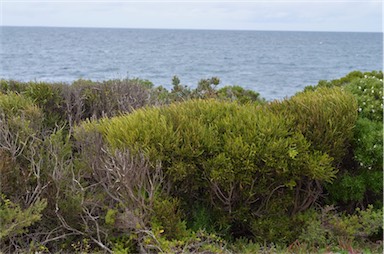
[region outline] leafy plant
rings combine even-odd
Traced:
[[[0,222],[1,226],[0,235],[0,239],[3,243],[11,238],[15,237],[23,233],[27,232],[27,228],[34,224],[36,222],[40,220],[42,216],[41,212],[44,210],[47,205],[46,200],[39,200],[32,204],[28,208],[22,209],[19,205],[14,203],[10,200],[3,194],[1,194],[0,199]]]

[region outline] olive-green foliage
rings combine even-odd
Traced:
[[[72,107],[73,114],[77,114],[79,119],[94,118],[99,118],[105,116],[114,116],[120,113],[129,112],[136,108],[142,107],[156,102],[155,98],[152,98],[151,94],[152,84],[146,81],[142,81],[137,79],[123,79],[121,80],[111,80],[100,82],[93,82],[89,80],[78,80],[73,83],[68,92],[71,96],[74,103],[79,105],[77,106],[81,108]]]
[[[175,76],[171,92],[140,79],[97,82],[79,80],[70,85],[56,83],[0,81],[0,170],[2,195],[0,209],[1,229],[1,252],[90,252],[113,251],[117,253],[155,252],[244,253],[322,253],[329,250],[345,252],[352,250],[345,243],[357,243],[364,246],[363,252],[374,251],[378,248],[366,243],[380,239],[382,212],[382,72],[353,72],[338,80],[319,82],[318,87],[311,87],[288,100],[264,104],[257,93],[236,86],[217,89],[219,78],[202,79],[194,90],[180,84],[180,80]],[[310,207],[315,203],[324,205],[324,198],[353,213],[343,213],[324,207],[318,211]],[[71,136],[73,126],[89,118],[114,117],[88,122],[76,130],[75,137]],[[369,208],[355,211],[356,202],[362,207]],[[370,202],[380,209],[372,209]]]
[[[357,208],[353,214],[347,214],[339,213],[332,207],[326,206],[320,212],[312,209],[302,214],[299,218],[304,224],[301,229],[302,231],[298,238],[299,242],[304,242],[313,247],[321,247],[323,248],[331,244],[334,245],[340,241],[349,242],[362,243],[366,241],[371,237],[373,237],[383,229],[382,223],[383,209],[373,209],[373,205],[369,205],[366,209],[361,209]]]
[[[345,156],[344,163],[338,177],[333,185],[328,185],[327,189],[330,193],[330,202],[342,202],[339,204],[345,204],[350,203],[349,208],[353,209],[353,202],[357,202],[367,204],[371,204],[375,203],[378,207],[382,207],[382,184],[377,184],[382,182],[383,156],[383,73],[374,71],[363,73],[355,71],[340,79],[329,81],[322,81],[315,87],[307,88],[313,90],[317,90],[322,87],[339,87],[353,94],[357,102],[357,110],[358,118],[354,130],[354,134],[349,153]]]
[[[151,219],[152,227],[159,228],[163,231],[162,235],[168,239],[176,239],[174,240],[180,239],[186,236],[187,232],[186,231],[186,226],[182,219],[181,213],[179,209],[179,200],[170,198],[164,199],[159,198],[155,200],[153,208],[153,215]]]
[[[75,81],[71,84],[39,82],[21,82],[13,80],[0,79],[0,92],[5,94],[12,93],[17,93],[31,99],[33,103],[40,107],[44,114],[43,123],[45,129],[51,129],[68,124],[67,128],[71,129],[76,124],[83,120],[91,118],[96,119],[103,117],[110,117],[129,112],[135,109],[150,105],[159,105],[168,104],[173,102],[199,98],[215,98],[225,100],[235,100],[242,103],[250,101],[262,102],[257,93],[237,86],[231,87],[226,87],[218,92],[217,87],[220,80],[214,77],[200,80],[196,88],[192,89],[186,86],[180,84],[179,78],[175,76],[172,81],[173,87],[170,91],[161,86],[155,87],[149,80],[133,79],[115,79],[100,82],[80,79]]]
[[[299,93],[290,99],[279,102],[274,102],[270,105],[272,109],[294,119],[294,124],[299,131],[310,141],[314,149],[325,152],[334,158],[335,166],[341,163],[353,138],[353,131],[357,118],[357,104],[355,98],[350,94],[337,87],[333,88],[326,88],[320,87],[314,92],[310,91]]]
[[[78,80],[69,85],[61,83],[31,82],[20,82],[12,80],[1,80],[0,85],[0,91],[5,94],[9,94],[17,92],[32,100],[33,103],[40,107],[44,114],[44,127],[51,130],[68,122],[71,126],[87,118],[99,118],[103,116],[114,116],[143,106],[162,103],[162,99],[158,98],[162,94],[160,88],[154,88],[152,83],[146,80],[134,79],[117,79],[100,82],[95,82],[88,80]]]
[[[294,241],[297,235],[297,231],[299,228],[297,223],[293,223],[293,218],[287,215],[281,213],[279,214],[271,215],[258,218],[252,221],[251,226],[251,231],[256,241],[261,243],[265,241],[269,243],[271,242],[275,243],[284,244]]]
[[[41,129],[42,113],[38,107],[33,104],[32,100],[16,93],[11,92],[7,94],[0,94],[0,162],[0,170],[2,191],[12,200],[17,199],[27,193],[21,193],[17,190],[24,186],[18,186],[31,180],[30,175],[30,166],[29,156],[33,153],[31,147],[38,147],[39,141],[35,139],[37,132]]]
[[[29,248],[30,241],[39,241],[49,232],[55,229],[59,223],[55,215],[55,209],[68,202],[64,195],[60,196],[61,203],[56,208],[55,203],[57,196],[57,186],[53,186],[54,178],[61,176],[61,184],[67,184],[72,180],[67,171],[66,164],[70,164],[70,158],[72,151],[68,138],[63,134],[63,130],[53,131],[42,124],[45,115],[40,108],[35,105],[32,99],[23,94],[19,94],[8,91],[8,94],[0,94],[0,158],[1,190],[9,202],[3,204],[12,204],[7,208],[10,215],[14,209],[15,214],[13,219],[16,226],[22,228],[34,224],[27,234],[20,234],[12,237],[18,238],[2,243],[1,250],[7,252],[13,252],[20,248]],[[76,209],[71,209],[67,215],[73,214]],[[24,216],[30,219],[21,218]]]
[[[52,128],[59,125],[62,125],[66,119],[65,112],[63,106],[62,89],[62,84],[52,84],[40,82],[37,83],[31,82],[27,84],[26,89],[23,93],[26,97],[33,99],[31,100],[42,109],[44,113],[44,119],[43,121],[45,126]]]
[[[47,204],[46,200],[38,200],[25,209],[21,208],[20,205],[14,203],[10,200],[6,198],[5,194],[1,194],[0,199],[0,223],[1,227],[0,232],[0,240],[4,245],[4,241],[7,241],[8,239],[27,232],[28,227],[29,227],[41,219],[42,212],[45,208]]]
[[[0,82],[0,92],[3,93],[14,92],[19,93],[23,92],[26,88],[26,84],[24,82],[20,82],[13,80],[9,80],[1,79]]]
[[[247,90],[240,86],[226,86],[218,90],[218,98],[224,99],[225,100],[236,101],[240,103],[257,102],[257,101],[261,102],[264,101],[260,98],[260,94],[256,92],[251,90]]]
[[[163,232],[161,229],[156,229],[151,231],[151,234],[149,234],[145,237],[144,241],[149,248],[149,252],[162,253],[231,253],[227,248],[227,242],[221,237],[217,235],[212,233],[208,233],[203,230],[199,230],[196,232],[190,231],[188,235],[180,239],[167,239],[166,237],[162,236]]]
[[[181,84],[180,79],[175,75],[172,80],[172,88],[170,92],[163,93],[162,100],[170,103],[180,101],[185,101],[191,99],[215,99],[229,101],[235,101],[242,104],[246,103],[251,102],[263,103],[265,101],[259,95],[259,93],[249,90],[243,88],[239,86],[226,86],[218,90],[217,87],[221,81],[216,77],[205,79],[201,79],[198,83],[197,87],[193,89],[187,86]]]
[[[88,123],[84,128],[99,130],[110,145],[115,148],[127,148],[135,152],[144,151],[153,161],[160,160],[169,180],[173,182],[172,194],[179,198],[182,202],[192,205],[200,199],[217,214],[216,223],[224,219],[238,231],[236,224],[241,223],[245,228],[249,227],[247,221],[255,215],[260,216],[270,213],[293,212],[304,208],[297,207],[307,198],[301,189],[313,180],[332,181],[335,171],[331,165],[332,159],[325,153],[310,149],[311,145],[300,132],[296,131],[291,121],[282,114],[273,113],[258,106],[250,104],[242,105],[211,100],[207,101],[196,100],[157,108],[146,108],[124,116]],[[344,102],[344,94],[340,93],[340,102],[330,90],[331,98],[327,101],[335,104]],[[315,93],[307,96],[317,96]]]
[[[10,124],[10,128],[12,128],[14,133],[18,131],[25,126],[23,133],[27,134],[31,134],[31,131],[38,129],[42,118],[42,113],[40,109],[34,104],[32,100],[14,92],[11,92],[7,94],[0,94],[0,113],[5,119],[3,120]],[[34,130],[29,131],[26,129],[32,129]]]

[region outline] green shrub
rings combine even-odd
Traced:
[[[375,210],[371,205],[364,210],[357,208],[353,214],[346,214],[337,212],[333,206],[326,206],[319,210],[311,209],[297,216],[296,220],[302,224],[297,240],[303,244],[307,244],[308,248],[314,250],[320,248],[329,248],[329,246],[335,246],[338,244],[344,243],[357,245],[359,244],[366,243],[371,237],[375,237],[378,233],[382,232],[382,216],[383,214],[382,209]],[[343,248],[345,246],[339,246]]]
[[[7,94],[9,92],[13,92],[20,93],[24,91],[26,87],[26,83],[13,80],[9,80],[1,79],[0,82],[0,92]]]
[[[215,232],[214,223],[214,219],[215,215],[211,213],[213,212],[207,208],[202,204],[196,204],[194,205],[196,206],[192,207],[185,208],[186,212],[188,212],[188,216],[190,220],[187,226],[192,230],[196,232],[200,230],[204,230],[209,233],[213,233]]]
[[[292,122],[281,114],[276,114],[255,105],[248,104],[244,105],[217,101],[202,101],[198,100],[175,104],[164,107],[142,109],[128,115],[86,124],[84,129],[100,131],[111,147],[121,149],[127,148],[134,152],[144,151],[152,161],[161,161],[166,176],[172,183],[171,194],[188,206],[196,205],[202,200],[204,204],[215,216],[215,222],[219,228],[220,221],[227,221],[238,233],[246,229],[237,229],[237,224],[249,227],[247,221],[253,217],[277,211],[276,206],[285,213],[299,211],[315,201],[316,197],[307,198],[305,188],[312,189],[315,193],[318,191],[312,180],[331,181],[336,173],[331,165],[332,160],[327,154],[309,149],[311,145],[302,134],[294,130]]]
[[[294,119],[294,125],[311,143],[314,149],[327,153],[334,158],[335,165],[339,165],[342,161],[347,152],[353,137],[353,131],[357,118],[357,104],[355,99],[352,94],[344,92],[339,88],[325,88],[321,87],[313,91],[309,91],[300,93],[287,100],[280,102],[275,102],[271,103],[272,110],[280,112],[286,116]]]
[[[322,87],[338,87],[353,94],[357,102],[357,110],[358,118],[354,130],[353,137],[349,151],[344,158],[344,162],[340,169],[339,175],[332,185],[327,185],[327,189],[330,193],[329,198],[329,202],[338,203],[344,206],[348,203],[348,208],[353,210],[353,206],[358,203],[371,204],[376,204],[377,207],[382,207],[382,185],[377,183],[382,181],[383,155],[383,93],[382,89],[383,83],[383,73],[374,71],[363,73],[355,71],[347,75],[347,76],[337,80],[319,82],[318,86],[309,88],[316,91]]]
[[[7,199],[5,195],[1,194],[0,207],[0,223],[1,227],[0,234],[0,241],[4,242],[8,239],[27,232],[27,228],[34,224],[35,222],[40,220],[42,215],[41,213],[45,208],[47,204],[45,200],[38,200],[25,209],[22,208],[18,205]]]
[[[54,83],[46,83],[40,82],[38,83],[30,82],[26,87],[23,93],[26,97],[31,98],[33,102],[37,105],[42,109],[44,113],[44,117],[43,122],[45,126],[52,129],[56,127],[61,125],[66,119],[65,112],[63,106],[63,99],[61,95],[61,85]]]
[[[182,216],[179,207],[179,200],[170,198],[164,199],[157,198],[154,202],[153,210],[153,214],[151,220],[152,228],[154,228],[162,230],[162,236],[169,240],[173,239],[176,240],[180,239],[186,236],[187,232],[185,222],[182,221]]]
[[[345,86],[345,89],[353,94],[357,100],[359,114],[359,118],[366,118],[370,120],[375,121],[382,122],[383,118],[383,83],[382,79],[379,79],[374,76],[366,76],[366,77],[358,79],[353,80]]]
[[[242,87],[238,86],[226,86],[218,90],[218,98],[226,100],[235,101],[236,101],[243,104],[245,103],[254,102],[262,102],[264,101],[260,98],[260,94],[251,90],[247,90]]]
[[[14,92],[10,92],[7,94],[1,94],[0,92],[0,113],[4,114],[7,118],[9,118],[22,115],[28,119],[29,120],[31,120],[36,117],[40,117],[40,113],[38,108],[31,99]]]
[[[360,168],[367,170],[374,171],[382,171],[383,141],[383,124],[380,122],[374,122],[365,118],[359,118],[356,124],[355,135],[356,138],[354,146],[355,147],[354,152],[356,161],[359,163]]]

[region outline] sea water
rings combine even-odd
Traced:
[[[267,100],[280,99],[293,95],[308,85],[315,85],[319,80],[339,78],[354,70],[369,71],[383,69],[383,33],[317,32],[242,31],[210,30],[123,29],[94,28],[16,27],[0,27],[1,50],[0,55],[0,78],[28,81],[40,81],[71,82],[78,79],[104,80],[118,78],[135,78],[148,79],[156,85],[161,85],[169,89],[173,75],[179,76],[182,84],[195,87],[200,79],[214,77],[221,78],[220,86],[229,85],[238,85],[258,92]]]

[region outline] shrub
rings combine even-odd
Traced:
[[[11,92],[7,94],[0,94],[0,161],[2,161],[0,168],[2,190],[12,201],[19,200],[20,196],[27,194],[23,193],[19,190],[25,186],[22,185],[29,181],[30,171],[30,162],[28,159],[35,150],[30,148],[36,147],[41,143],[37,139],[38,133],[41,128],[42,113],[38,107],[36,107],[30,99],[15,93]]]
[[[383,83],[383,73],[374,71],[363,73],[357,71],[349,73],[347,76],[337,80],[319,82],[318,86],[309,89],[317,90],[324,86],[331,87],[337,86],[346,91],[350,92],[355,98],[357,102],[357,110],[358,118],[354,130],[353,137],[349,151],[344,158],[344,162],[338,177],[332,186],[328,184],[327,189],[330,193],[328,202],[337,203],[344,206],[348,203],[347,208],[353,210],[356,204],[375,204],[379,207],[382,207],[382,185],[376,183],[382,182],[383,154],[383,93],[382,89]]]
[[[353,137],[353,131],[357,118],[357,104],[355,98],[350,94],[343,91],[339,88],[325,88],[321,87],[313,92],[310,91],[299,93],[290,99],[279,102],[275,102],[271,103],[271,107],[275,112],[279,112],[288,117],[292,117],[294,121],[293,125],[310,141],[314,149],[327,153],[333,158],[336,166],[340,165],[347,153]]]
[[[48,128],[53,129],[57,126],[62,125],[66,119],[65,112],[63,106],[63,99],[61,96],[62,90],[62,85],[60,84],[39,82],[39,83],[30,82],[26,87],[23,93],[26,97],[31,98],[33,102],[41,108],[44,113],[43,124]]]
[[[40,220],[42,215],[41,213],[45,208],[47,204],[45,200],[38,200],[27,208],[23,209],[18,205],[7,199],[5,195],[1,193],[0,206],[0,222],[1,226],[0,235],[0,240],[3,244],[9,239],[26,232],[28,227],[34,224],[35,222]]]
[[[41,117],[41,113],[40,113],[38,108],[31,99],[25,97],[19,94],[12,92],[7,93],[9,94],[0,94],[0,113],[4,115],[7,119],[18,116],[22,116],[26,118],[26,120],[30,121],[38,117]]]
[[[171,194],[189,206],[203,202],[208,209],[214,209],[213,214],[217,214],[215,221],[219,225],[221,221],[227,221],[236,231],[241,232],[250,226],[247,221],[255,216],[263,216],[271,212],[279,214],[277,207],[282,211],[295,213],[310,206],[317,198],[320,190],[315,181],[331,181],[336,173],[331,165],[332,159],[324,153],[310,149],[310,145],[301,133],[295,131],[291,122],[281,114],[276,114],[255,105],[240,105],[235,103],[196,100],[158,108],[148,108],[136,111],[131,114],[111,119],[104,119],[97,123],[91,122],[85,125],[85,129],[100,131],[110,146],[116,149],[127,148],[134,152],[144,151],[152,161],[161,161],[167,179],[172,183]],[[239,229],[234,225],[242,225]]]
[[[169,240],[178,240],[186,236],[187,234],[185,222],[182,221],[182,217],[181,212],[179,208],[179,202],[177,199],[167,198],[157,198],[154,202],[153,210],[153,214],[151,220],[152,228],[158,230],[159,228],[162,232],[162,236]]]
[[[260,94],[251,90],[247,90],[242,87],[238,86],[226,86],[218,90],[218,98],[226,100],[235,101],[236,101],[243,104],[245,103],[254,102],[262,102],[264,101],[260,98]]]
[[[382,79],[379,79],[374,76],[366,76],[363,78],[355,79],[346,85],[345,84],[345,89],[350,92],[354,95],[357,101],[358,105],[359,118],[366,118],[370,120],[375,121],[382,122],[383,118],[383,83]]]
[[[307,244],[309,249],[314,250],[321,248],[323,249],[329,246],[335,246],[340,245],[341,249],[347,247],[352,250],[352,243],[355,245],[365,243],[369,238],[374,237],[381,231],[382,233],[382,209],[376,210],[371,206],[369,206],[364,210],[357,208],[353,214],[346,214],[335,211],[337,210],[332,206],[326,206],[319,210],[310,209],[297,217],[297,221],[301,221],[302,225],[301,232],[299,232],[297,240],[301,243]]]
[[[20,93],[24,91],[26,87],[26,83],[13,80],[9,80],[1,79],[0,82],[0,92],[6,94],[9,92],[13,92]]]

